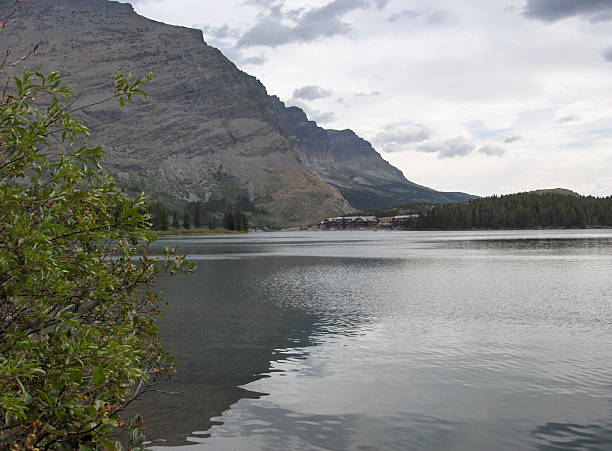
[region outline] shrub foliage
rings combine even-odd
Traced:
[[[155,324],[161,302],[153,285],[158,275],[189,271],[189,265],[172,250],[165,250],[165,257],[156,258],[149,255],[148,247],[153,239],[148,230],[149,217],[143,195],[130,200],[100,168],[103,149],[79,145],[88,134],[88,129],[72,116],[81,108],[74,107],[72,92],[64,86],[60,74],[26,73],[12,80],[0,97],[0,449],[88,449],[121,447],[111,435],[115,427],[123,425],[120,415],[124,407],[173,372],[171,358],[161,347]],[[143,79],[117,73],[114,90],[106,100],[118,99],[122,106],[134,96],[143,95],[142,86],[150,77]],[[8,69],[0,65],[0,75]]]

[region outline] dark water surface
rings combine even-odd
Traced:
[[[508,449],[612,449],[612,230],[594,231],[438,232],[325,232],[265,233],[242,236],[167,238],[160,245],[177,245],[198,265],[195,275],[162,281],[161,288],[172,305],[159,324],[163,341],[178,363],[178,374],[164,389],[181,393],[173,396],[154,394],[134,406],[144,413],[153,447],[172,446],[182,450],[305,450]]]

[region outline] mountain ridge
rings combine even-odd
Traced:
[[[320,217],[351,212],[364,203],[406,203],[411,192],[436,197],[435,202],[468,199],[469,195],[449,196],[408,182],[400,171],[389,164],[365,141],[351,131],[326,131],[308,119],[303,111],[285,107],[277,97],[270,96],[259,80],[239,69],[218,50],[206,44],[201,31],[157,22],[137,15],[131,5],[105,0],[25,0],[3,34],[3,44],[15,54],[25,53],[31,44],[40,43],[40,49],[26,61],[28,66],[46,72],[58,70],[66,75],[67,84],[81,93],[80,103],[93,103],[112,90],[115,69],[138,74],[154,73],[155,79],[147,87],[150,101],[136,103],[122,112],[113,105],[92,107],[81,117],[92,130],[91,142],[109,150],[105,163],[120,184],[130,192],[146,191],[150,196],[185,206],[196,200],[223,200],[229,206],[246,197],[261,211],[267,211],[264,220],[280,224],[300,224],[317,221]],[[308,140],[300,133],[321,129],[320,146],[304,145]],[[0,13],[6,12],[7,5],[0,5]],[[331,165],[325,168],[326,157]]]
[[[476,197],[462,193],[450,192],[440,192],[408,181],[402,171],[393,166],[380,155],[367,140],[360,137],[351,129],[335,130],[321,128],[315,121],[310,121],[304,111],[295,106],[287,107],[277,96],[271,96],[275,111],[279,116],[280,132],[289,139],[300,152],[305,167],[318,175],[322,180],[338,189],[349,202],[358,210],[365,210],[399,205],[405,203],[427,202],[432,203],[463,202]]]

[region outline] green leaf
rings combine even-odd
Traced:
[[[100,386],[105,383],[106,379],[106,375],[104,370],[101,366],[94,371],[92,375],[94,383],[96,386]]]
[[[33,397],[26,391],[24,391],[22,395],[23,402],[26,404],[30,404],[33,400]]]

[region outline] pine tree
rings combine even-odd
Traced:
[[[244,214],[243,213],[242,231],[248,232],[249,230],[249,220],[248,215]]]
[[[179,221],[177,212],[174,212],[173,217],[172,224],[172,228],[176,229],[180,228],[180,223]]]
[[[217,228],[217,223],[215,217],[212,215],[209,216],[208,224],[208,228],[212,230],[218,229]]]
[[[234,216],[231,211],[229,211],[224,214],[223,221],[223,227],[228,230],[235,230],[235,225]]]
[[[237,210],[234,217],[235,230],[240,231],[244,231],[244,219],[246,216],[241,210]]]
[[[166,208],[162,203],[161,205],[159,223],[159,229],[165,231],[169,230],[169,226],[168,213]]]
[[[191,228],[191,224],[190,217],[188,213],[185,213],[183,217],[183,226],[185,229],[189,229]]]
[[[198,200],[195,205],[195,209],[194,226],[196,228],[200,228],[201,226],[201,201]]]
[[[154,229],[159,230],[169,230],[168,212],[164,204],[158,201],[151,204],[150,210],[151,220]]]

